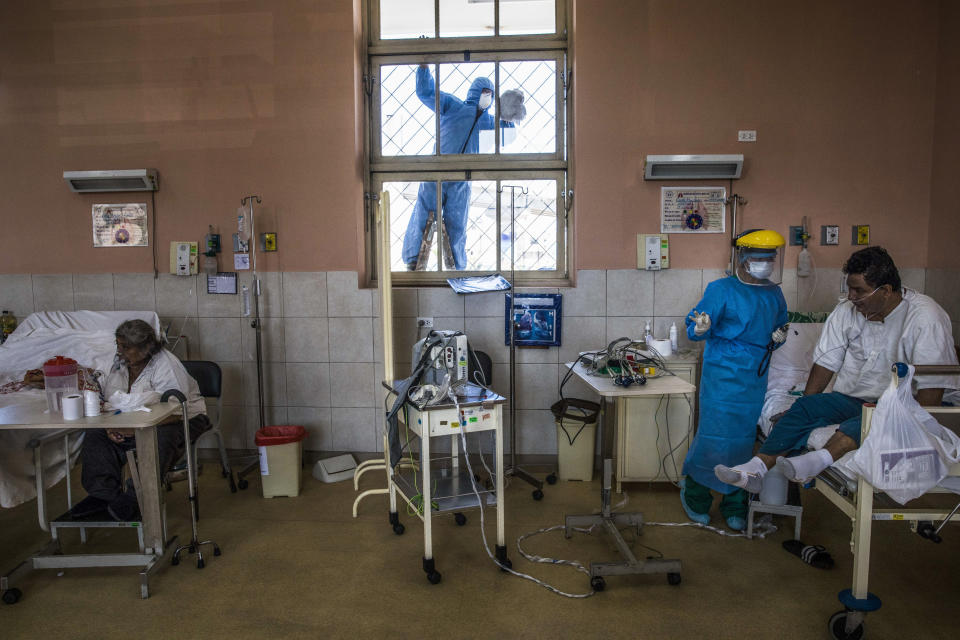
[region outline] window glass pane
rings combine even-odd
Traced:
[[[493,131],[496,124],[496,102],[493,98],[495,71],[495,64],[491,62],[477,63],[452,63],[439,65],[440,81],[440,154],[479,153],[490,153],[494,152]],[[432,94],[430,77],[424,77],[422,83],[418,83],[418,97],[425,102]],[[490,91],[490,105],[485,109],[479,109],[478,103],[485,89]],[[484,142],[481,146],[481,136]]]
[[[380,67],[381,80],[381,152],[383,156],[414,155],[432,155],[434,151],[435,116],[433,110],[434,103],[431,93],[425,102],[418,98],[417,83],[418,65],[384,65]],[[429,70],[423,71],[429,76]]]
[[[507,90],[518,89],[524,94],[523,106],[527,112],[525,118],[516,125],[515,132],[503,131],[504,143],[501,148],[502,153],[554,153],[556,149],[556,102],[556,60],[528,61],[504,62],[500,64],[501,94]]]
[[[492,181],[450,181],[440,183],[443,229],[440,236],[444,247],[439,246],[435,218],[432,214],[437,205],[437,182],[395,182],[383,184],[383,190],[390,192],[391,212],[391,271],[415,270],[409,267],[420,263],[422,271],[437,271],[442,258],[444,271],[461,270],[496,270],[497,243],[496,204],[496,184]]]
[[[494,3],[490,0],[439,0],[440,37],[494,36]]]
[[[500,2],[500,35],[535,34],[556,33],[555,8],[555,0],[509,0]]]
[[[380,0],[380,39],[398,39],[426,37],[435,38],[434,0]]]
[[[493,271],[497,269],[497,243],[496,181],[474,181],[470,183],[471,191],[470,203],[465,246],[466,260],[466,269],[473,271]]]
[[[517,271],[550,270],[557,269],[558,260],[557,241],[557,184],[555,180],[509,180],[501,185],[501,256],[502,270],[510,270],[511,250]],[[513,217],[513,235],[516,239],[515,246],[511,246],[511,217]],[[519,187],[512,190],[511,186]]]

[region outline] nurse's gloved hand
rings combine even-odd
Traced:
[[[781,344],[785,342],[787,338],[789,326],[789,323],[788,323],[777,329],[772,332],[771,337],[772,341],[777,344]]]
[[[710,329],[711,325],[711,320],[709,315],[705,312],[699,312],[693,311],[689,317],[689,318],[695,322],[694,333],[698,336],[702,335]]]

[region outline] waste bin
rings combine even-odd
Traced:
[[[305,427],[297,425],[276,425],[260,428],[255,435],[255,443],[258,448],[260,464],[262,493],[265,498],[280,496],[294,497],[298,495],[302,484],[301,474],[302,442],[306,434]]]
[[[592,481],[595,452],[595,439],[596,425],[600,407],[597,403],[580,399],[570,398],[556,402],[550,407],[556,421],[558,444],[558,477],[562,480]]]

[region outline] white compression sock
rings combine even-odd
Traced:
[[[802,455],[789,458],[778,458],[777,464],[788,479],[797,482],[803,482],[815,476],[828,467],[833,464],[833,457],[827,449],[819,449]]]
[[[766,465],[760,458],[755,456],[747,462],[733,467],[727,467],[724,465],[717,465],[714,470],[718,479],[728,484],[743,488],[752,493],[759,493],[762,484],[762,480],[767,471]]]

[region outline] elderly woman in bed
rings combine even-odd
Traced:
[[[176,356],[164,348],[150,325],[142,320],[128,320],[116,328],[117,357],[103,384],[105,398],[117,391],[124,393],[162,392],[176,388],[186,396],[191,438],[195,439],[211,427],[197,382],[191,377]],[[82,453],[82,470],[81,483],[89,495],[70,510],[73,517],[82,518],[104,511],[117,521],[134,521],[140,519],[139,507],[131,482],[123,486],[122,473],[127,451],[136,448],[132,430],[118,429],[90,429],[85,435]],[[181,417],[179,412],[166,419],[157,429],[158,453],[161,472],[169,469],[182,454],[185,446]]]

